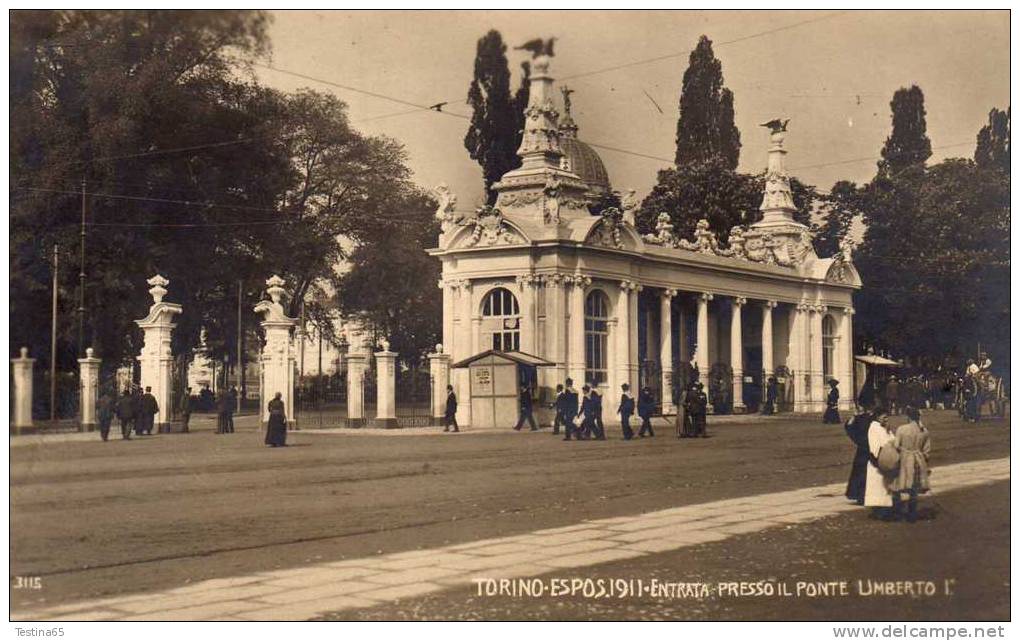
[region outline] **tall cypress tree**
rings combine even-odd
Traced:
[[[681,165],[703,162],[716,157],[721,158],[726,169],[736,169],[739,159],[740,137],[734,121],[733,93],[724,87],[721,63],[714,55],[711,41],[703,35],[689,58],[689,65],[684,75],[679,104],[680,114],[677,127],[675,163]]]
[[[499,32],[492,29],[478,41],[474,69],[474,76],[468,92],[468,101],[474,111],[464,143],[472,159],[477,161],[482,168],[488,205],[494,204],[497,195],[491,188],[505,173],[520,166],[520,161],[516,154],[519,144],[522,115],[510,90],[510,75],[506,54],[506,47]]]
[[[892,111],[892,133],[887,139],[881,153],[882,159],[879,163],[879,171],[884,174],[893,175],[911,166],[922,165],[931,155],[931,143],[926,134],[926,124],[923,92],[918,86],[914,85],[909,88],[902,88],[896,91],[890,104]]]
[[[983,169],[998,169],[1008,173],[1010,169],[1010,149],[1011,107],[1004,112],[994,108],[990,111],[988,125],[984,126],[978,133],[977,142],[974,158],[976,164]]]

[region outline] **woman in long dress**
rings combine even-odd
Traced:
[[[285,406],[282,400],[282,394],[278,391],[268,405],[269,417],[265,439],[265,443],[273,447],[286,446],[286,421]]]
[[[888,412],[883,409],[876,411],[875,416],[868,429],[867,441],[870,456],[867,469],[864,506],[873,508],[873,516],[889,520],[893,519],[892,510],[893,502],[888,480],[877,466],[877,458],[882,447],[895,441],[895,434],[888,429]]]
[[[830,386],[830,390],[827,397],[826,405],[826,409],[823,416],[823,423],[830,424],[838,424],[842,422],[838,411],[839,392],[838,389],[838,381],[831,378],[828,382]]]
[[[873,420],[873,410],[864,409],[851,418],[845,426],[845,430],[852,442],[856,447],[855,455],[853,460],[845,494],[848,499],[853,501],[860,505],[864,505],[867,471],[869,460],[869,453],[868,432],[870,424]]]
[[[909,421],[897,429],[894,443],[900,453],[900,466],[898,474],[892,479],[891,488],[894,493],[895,510],[898,515],[905,495],[907,499],[907,508],[906,519],[910,522],[916,522],[918,494],[927,492],[930,488],[929,483],[929,461],[931,449],[931,441],[928,431],[920,420],[920,411],[915,407],[908,407],[905,412]]]

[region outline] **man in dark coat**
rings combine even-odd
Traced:
[[[650,390],[647,386],[640,390],[638,401],[638,413],[642,420],[638,435],[643,438],[647,432],[649,436],[654,437],[654,433],[650,419],[654,411],[655,402]]]
[[[604,435],[605,434],[605,430],[603,422],[603,399],[596,386],[590,383],[591,395],[595,404],[595,414],[594,419],[598,432]]]
[[[97,419],[101,438],[105,443],[108,439],[111,423],[116,410],[116,404],[113,398],[109,392],[103,392],[97,404]]]
[[[451,424],[453,428],[452,432],[459,432],[459,427],[456,420],[457,402],[457,398],[452,385],[447,385],[447,397],[444,412],[444,432],[450,431]]]
[[[565,382],[566,387],[563,398],[563,410],[565,422],[565,441],[569,441],[573,435],[580,439],[580,434],[575,422],[579,407],[579,397],[577,392],[573,387],[573,381],[569,377]]]
[[[145,423],[146,433],[151,435],[154,427],[154,420],[159,411],[157,400],[151,393],[151,387],[146,387],[145,392],[141,397],[141,415]]]
[[[598,409],[597,405],[598,401],[592,397],[591,389],[587,384],[583,388],[584,396],[580,410],[578,415],[584,415],[580,431],[583,439],[587,440],[592,438],[593,433],[596,440],[605,440],[605,435],[599,431],[596,421],[596,418]]]
[[[182,397],[180,404],[180,408],[182,419],[182,432],[187,433],[189,432],[189,425],[192,408],[192,403],[191,394],[192,388],[188,387]]]
[[[707,410],[708,400],[704,390],[704,385],[698,381],[692,399],[692,413],[693,427],[694,431],[693,436],[707,437]]]
[[[629,384],[625,383],[621,385],[622,392],[620,403],[617,411],[620,415],[623,435],[624,440],[631,440],[633,437],[633,431],[630,425],[630,417],[634,414],[635,405],[634,400],[629,391]]]
[[[225,431],[228,433],[234,433],[234,425],[233,418],[237,405],[238,392],[235,387],[232,387],[228,393],[225,407],[224,424]]]
[[[889,413],[894,415],[899,413],[900,399],[899,401],[900,389],[900,385],[895,375],[892,375],[888,381],[885,388],[886,400],[886,405],[889,409]]]
[[[537,431],[538,429],[536,422],[533,415],[533,403],[531,389],[527,384],[522,384],[520,388],[519,399],[519,419],[513,430],[520,431],[526,421],[529,423],[531,431]]]
[[[122,438],[126,440],[130,440],[130,434],[134,426],[137,430],[136,419],[136,403],[134,397],[128,389],[125,389],[116,406],[116,413],[121,425]]]
[[[850,419],[845,425],[845,432],[856,447],[855,453],[845,494],[848,499],[860,505],[864,505],[867,469],[870,456],[868,438],[868,431],[873,418],[873,411],[869,409],[863,409]]]
[[[762,414],[767,415],[775,414],[775,409],[778,393],[778,383],[775,376],[769,376],[767,380],[765,394],[766,398],[762,410]]]
[[[553,435],[558,435],[561,427],[566,425],[566,421],[564,404],[565,394],[564,387],[561,383],[556,386],[556,397],[551,407],[555,410],[555,415],[553,427]]]

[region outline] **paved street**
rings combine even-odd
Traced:
[[[474,577],[510,572],[529,577],[556,573],[577,577],[580,567],[634,577],[650,575],[647,568],[696,545],[731,545],[784,528],[812,532],[818,524],[841,518],[865,528],[876,525],[840,498],[851,452],[841,428],[793,418],[780,421],[739,421],[717,426],[708,440],[679,441],[666,435],[635,442],[563,443],[547,433],[459,435],[404,432],[400,439],[366,434],[291,433],[293,446],[279,451],[262,448],[257,433],[168,435],[126,442],[34,442],[12,448],[12,576],[41,576],[42,590],[11,589],[14,616],[124,618],[183,618],[302,619],[325,615],[370,618],[381,612],[398,619],[407,599],[453,596]],[[935,445],[935,501],[1008,481],[1008,426],[1004,421],[961,426],[952,413],[932,413],[928,419]],[[551,616],[548,610],[517,608],[478,612],[480,617],[517,618]],[[935,518],[925,524],[936,539],[950,522],[930,498]],[[612,618],[612,608],[586,616],[587,609],[562,612],[563,618]],[[1006,514],[1008,497],[999,491],[986,496]],[[1008,519],[1004,537],[991,537],[986,546],[1008,546]],[[438,618],[457,617],[439,603],[434,608]],[[687,574],[704,571],[688,561],[680,565]]]

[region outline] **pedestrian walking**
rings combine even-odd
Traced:
[[[865,506],[872,508],[872,517],[890,521],[893,517],[892,508],[893,504],[891,492],[889,488],[889,481],[878,466],[878,458],[883,447],[892,446],[896,435],[889,429],[888,411],[882,408],[875,412],[873,419],[869,426],[867,436],[869,452],[869,460],[866,475],[865,500]]]
[[[578,393],[573,387],[573,380],[568,377],[565,381],[566,388],[564,392],[563,405],[563,411],[565,423],[565,441],[570,441],[572,436],[580,440],[580,433],[575,421],[579,411],[579,397]]]
[[[834,379],[830,379],[828,383],[830,387],[826,402],[826,409],[823,415],[823,423],[828,424],[838,424],[842,422],[838,411],[839,392],[838,387],[838,380]]]
[[[285,405],[282,401],[282,392],[276,392],[275,396],[268,404],[269,418],[265,440],[265,444],[275,447],[286,446],[286,433],[287,429],[286,420]]]
[[[776,413],[776,405],[778,393],[778,382],[775,376],[769,376],[766,383],[765,396],[765,402],[762,409],[762,414],[767,415],[772,415]]]
[[[135,423],[136,417],[136,405],[135,398],[128,389],[125,389],[116,406],[116,413],[121,425],[122,438],[125,440],[130,440],[130,435],[133,427],[136,427]]]
[[[588,440],[593,438],[596,440],[605,440],[604,432],[600,431],[596,422],[597,408],[597,399],[593,398],[592,394],[592,390],[590,386],[586,385],[582,388],[584,397],[580,411],[578,415],[584,415],[581,427],[581,435],[584,440]]]
[[[623,440],[631,440],[634,434],[630,424],[630,419],[634,412],[635,406],[635,402],[629,391],[629,384],[625,383],[621,385],[622,394],[620,402],[617,412],[620,416],[623,435]]]
[[[520,431],[526,421],[529,424],[531,432],[539,430],[533,415],[533,401],[530,387],[526,384],[522,384],[520,388],[519,397],[519,419],[513,430]]]
[[[151,392],[151,387],[147,386],[144,393],[141,397],[141,416],[144,422],[146,434],[151,435],[154,427],[155,418],[159,411],[158,403],[155,397]]]
[[[113,398],[109,392],[104,391],[97,403],[97,419],[101,438],[105,443],[108,439],[110,428],[116,409],[116,404]]]
[[[650,388],[645,387],[640,390],[637,406],[638,413],[642,420],[638,435],[642,439],[646,433],[651,437],[654,437],[654,433],[650,419],[654,411],[655,405],[654,397],[652,396]]]
[[[132,394],[132,400],[134,404],[134,431],[136,435],[145,434],[147,429],[142,400],[143,396],[143,392],[141,387],[134,387]]]
[[[873,418],[873,408],[862,409],[847,421],[844,427],[847,435],[856,448],[845,493],[846,498],[864,506],[867,469],[869,460],[868,430]]]
[[[561,426],[565,427],[566,423],[566,418],[564,414],[564,405],[565,393],[563,384],[557,384],[556,389],[556,394],[555,399],[551,406],[555,413],[553,428],[553,435],[558,435],[560,431]]]
[[[452,425],[452,432],[459,432],[459,427],[456,420],[457,404],[457,398],[452,385],[447,385],[447,395],[444,413],[444,432],[449,432]]]
[[[909,422],[897,428],[893,444],[900,454],[899,471],[892,480],[890,489],[893,493],[894,517],[904,516],[908,522],[916,522],[918,495],[929,491],[929,462],[931,450],[931,442],[929,432],[921,421],[921,411],[917,408],[912,406],[904,409]],[[907,506],[905,514],[901,513],[905,497]]]
[[[605,431],[603,420],[603,400],[602,396],[599,392],[596,385],[589,383],[589,387],[591,388],[591,393],[595,406],[595,415],[594,419],[598,432],[604,435]]]
[[[181,412],[182,420],[182,433],[189,433],[189,426],[192,409],[192,403],[191,394],[192,388],[187,387],[182,397],[179,408]]]

